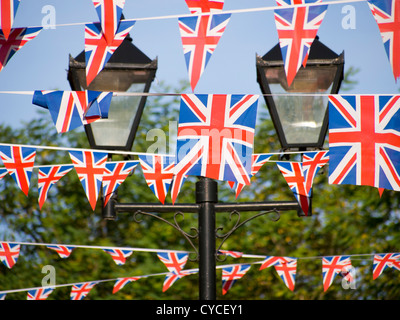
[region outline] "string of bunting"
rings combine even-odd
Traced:
[[[27,300],[45,300],[56,288],[68,286],[72,286],[70,300],[82,300],[97,283],[114,281],[113,295],[129,283],[144,278],[164,275],[163,292],[167,291],[176,281],[186,276],[197,273],[199,269],[184,269],[190,252],[182,251],[163,250],[144,248],[129,248],[76,245],[67,245],[19,242],[0,242],[0,258],[4,265],[11,269],[17,261],[19,256],[21,245],[43,246],[57,252],[62,259],[68,258],[75,248],[98,249],[110,254],[115,263],[121,267],[133,251],[152,252],[157,253],[158,257],[168,270],[168,272],[137,276],[133,276],[114,279],[100,280],[68,284],[55,285],[50,287],[43,287],[0,291],[0,299],[4,299],[8,293],[28,291]],[[259,271],[272,266],[289,290],[294,291],[297,268],[297,259],[321,259],[324,293],[328,290],[336,276],[340,275],[350,284],[355,282],[355,275],[351,260],[354,257],[364,258],[373,256],[373,267],[372,274],[375,281],[385,269],[390,268],[400,271],[400,253],[380,253],[307,257],[266,256],[262,255],[246,254],[237,251],[221,250],[218,254],[236,258],[262,258],[262,261],[217,266],[217,269],[222,269],[222,294],[225,295],[237,280],[241,279],[250,269],[253,264],[261,264]]]

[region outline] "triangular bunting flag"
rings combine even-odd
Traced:
[[[119,249],[113,248],[109,248],[111,249],[104,249],[102,250],[109,254],[110,254],[112,258],[117,265],[121,265],[125,264],[126,260],[126,258],[130,256],[133,252],[132,250]]]
[[[242,257],[243,253],[241,252],[233,251],[223,250],[219,250],[219,253],[223,255],[228,256],[235,258],[239,258]]]
[[[225,295],[228,291],[238,279],[241,279],[247,272],[250,268],[252,266],[248,264],[246,265],[237,265],[225,267],[222,270],[222,294]]]
[[[41,289],[36,289],[28,291],[27,298],[27,300],[46,300],[50,294],[54,291],[54,288],[39,288]]]
[[[341,275],[347,274],[352,266],[351,261],[349,256],[328,256],[322,258],[322,265],[323,283],[324,291],[327,291],[337,274],[343,274]]]
[[[187,179],[187,175],[184,174],[185,171],[181,172],[183,173],[179,173],[175,175],[174,176],[173,181],[172,179],[170,190],[171,188],[171,198],[172,204],[175,204],[176,200],[181,189],[181,188],[186,180]],[[176,170],[174,167],[174,171]]]
[[[110,43],[112,42],[115,34],[116,34],[121,18],[123,9],[125,4],[125,0],[93,0],[94,5],[97,13],[99,17],[101,26],[105,39]]]
[[[169,271],[176,274],[180,274],[184,267],[188,259],[188,253],[175,252],[171,251],[169,252],[161,252],[157,254],[157,255],[162,263],[163,262]]]
[[[400,260],[400,253],[387,253],[385,254],[378,254],[374,255],[373,264],[373,278],[374,280],[378,278],[386,268],[394,268],[398,269],[399,264]]]
[[[174,169],[175,165],[175,156],[149,155],[139,155],[139,159],[144,176],[145,180],[152,191],[162,204],[164,202],[173,178]]]
[[[196,270],[183,270],[178,274],[172,272],[166,275],[163,285],[162,293],[168,290],[176,281],[184,277],[185,276],[199,272]]]
[[[398,0],[368,0],[368,4],[376,21],[380,31],[384,47],[391,66],[394,77],[396,81],[400,78],[400,40],[399,36],[400,10],[400,4]]]
[[[180,32],[183,46],[184,56],[188,71],[191,85],[193,92],[206,66],[212,54],[213,54],[220,39],[223,34],[231,16],[230,14],[211,14],[213,15],[208,15],[188,17],[182,17],[178,19]]]
[[[8,39],[14,20],[15,17],[20,3],[20,0],[1,0],[0,3],[0,28],[2,31],[5,38],[6,39]]]
[[[71,290],[70,299],[73,300],[81,300],[85,298],[89,293],[92,288],[98,283],[96,282],[85,282],[87,283],[75,284],[73,285]]]
[[[288,85],[290,87],[298,71],[302,65],[305,67],[308,59],[309,51],[324,17],[328,7],[327,5],[309,6],[304,6],[304,4],[322,2],[322,0],[276,0],[277,5],[283,8],[274,10],[275,22],[278,34]],[[285,8],[285,7],[294,5],[296,7]]]
[[[291,259],[291,260],[287,262],[285,260],[285,262],[281,260],[279,263],[274,266],[276,271],[287,287],[292,291],[294,290],[295,284],[295,280],[297,265],[297,259]]]
[[[59,254],[60,258],[68,258],[72,252],[75,248],[74,246],[56,245],[48,245],[47,248],[48,248],[55,251]]]
[[[138,165],[139,161],[123,161],[119,162],[109,162],[105,164],[105,169],[102,182],[103,186],[104,206],[106,206],[109,200],[113,194],[117,189],[125,180],[128,176],[135,168]]]
[[[2,30],[0,30],[0,71],[3,69],[15,53],[19,50],[28,42],[36,37],[42,29],[41,27],[34,27],[30,28],[19,28],[11,29],[7,40]]]
[[[7,243],[4,242],[0,243],[0,259],[3,263],[6,266],[10,269],[14,266],[18,259],[20,251],[20,246],[19,244]]]
[[[85,191],[86,195],[93,210],[95,209],[96,204],[98,197],[99,191],[101,187],[103,175],[105,170],[105,164],[107,160],[108,154],[103,152],[85,151],[69,151],[70,156],[77,174]]]
[[[317,152],[307,152],[303,154],[303,159],[301,165],[303,173],[304,179],[305,179],[307,196],[311,198],[311,192],[314,179],[319,170],[326,164],[329,162],[329,158],[328,151],[319,151]]]
[[[17,146],[0,146],[0,156],[8,172],[24,193],[26,195],[28,195],[30,183],[30,180],[34,164],[36,153],[36,148]]]
[[[142,277],[126,277],[124,278],[118,278],[114,285],[112,293],[114,294],[120,290],[127,284],[131,282],[136,281]]]
[[[50,188],[57,182],[72,169],[73,169],[73,165],[53,165],[55,166],[40,167],[38,173],[38,188],[39,198],[38,196],[39,208],[41,209],[43,205],[47,198]]]
[[[185,0],[187,5],[189,9],[192,14],[199,13],[209,13],[207,12],[216,13],[221,12],[223,9],[224,4],[224,0]]]

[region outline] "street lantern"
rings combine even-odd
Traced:
[[[68,80],[72,90],[76,91],[85,90],[89,90],[105,92],[118,92],[139,93],[138,95],[114,96],[111,103],[108,119],[102,119],[84,126],[91,148],[96,149],[108,149],[115,150],[130,151],[142,116],[147,97],[146,95],[140,95],[140,93],[148,93],[150,88],[151,83],[154,79],[157,68],[157,59],[153,60],[149,58],[132,43],[132,38],[128,35],[114,53],[103,69],[87,87],[86,83],[86,72],[85,53],[83,50],[75,59],[70,55],[69,61]]]
[[[278,44],[262,57],[256,56],[257,79],[266,102],[283,150],[291,150],[300,151],[322,149],[328,126],[328,94],[338,93],[343,76],[344,64],[344,52],[338,55],[319,41],[318,36],[312,44],[306,66],[300,68],[290,87],[288,85],[285,73],[280,46]]]

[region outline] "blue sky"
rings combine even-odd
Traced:
[[[91,0],[70,0],[66,1],[54,0],[22,0],[15,19],[14,27],[40,26],[45,15],[42,11],[47,4],[53,6],[56,14],[56,29],[43,29],[39,36],[30,42],[18,52],[14,56],[0,73],[0,91],[25,91],[58,89],[63,90],[70,90],[66,75],[69,54],[76,56],[84,49],[84,23],[99,21]],[[383,47],[378,28],[366,2],[331,4],[318,33],[321,41],[337,53],[345,52],[345,70],[351,67],[361,69],[356,79],[359,83],[350,93],[398,93],[400,86],[395,81]],[[256,53],[263,55],[278,43],[278,39],[272,11],[233,13],[226,30],[196,88],[195,93],[261,93],[256,79],[255,60]],[[161,91],[156,81],[163,81],[173,86],[180,80],[188,80],[178,26],[177,18],[141,20],[141,18],[185,15],[189,12],[184,0],[126,0],[124,12],[126,19],[138,19],[131,32],[134,44],[152,59],[158,58],[157,78],[150,91]],[[38,107],[32,104],[32,95],[0,94],[1,122],[16,126],[20,125],[21,120],[28,120],[37,116]],[[274,0],[225,0],[224,10],[270,7],[276,5]],[[355,29],[343,29],[342,22],[347,15],[341,11],[346,4],[355,8]],[[62,26],[62,24],[78,23],[74,26]]]

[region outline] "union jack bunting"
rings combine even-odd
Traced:
[[[328,7],[327,5],[309,6],[305,4],[314,3],[319,3],[323,0],[276,0],[277,5],[283,8],[274,10],[275,22],[279,39],[288,85],[291,85],[298,71],[302,65],[305,67],[308,59],[310,48],[317,34],[319,28],[322,22]],[[284,8],[284,6],[297,5],[293,8]]]
[[[206,13],[208,12],[217,13],[222,11],[224,4],[224,0],[185,0],[187,5],[189,9],[192,14],[199,13]]]
[[[308,197],[312,197],[311,196],[312,185],[315,177],[318,172],[323,166],[329,162],[329,158],[328,151],[320,151],[316,152],[307,152],[303,154],[303,158],[301,164],[305,181],[305,186]]]
[[[70,300],[81,300],[85,298],[89,293],[92,288],[98,283],[96,282],[85,282],[87,283],[78,284],[74,284],[72,287],[70,295]]]
[[[219,253],[223,255],[228,256],[235,258],[239,258],[242,257],[243,253],[241,252],[225,250],[219,250]]]
[[[386,268],[394,268],[398,269],[398,263],[400,260],[400,253],[387,253],[385,254],[378,254],[374,255],[373,264],[373,278],[374,280],[378,278]]]
[[[175,204],[175,202],[182,187],[187,178],[186,172],[191,168],[191,163],[187,164],[183,167],[181,172],[174,174],[174,177],[171,183],[171,188],[170,186],[171,192],[171,200],[172,204]],[[175,172],[176,168],[174,168]]]
[[[157,255],[161,262],[163,262],[169,271],[176,274],[180,274],[186,263],[188,259],[188,253],[183,253],[170,251],[168,252],[161,252],[157,254]]]
[[[329,101],[329,184],[342,184],[365,185],[400,191],[400,96],[359,95],[349,96],[331,95]]]
[[[123,9],[125,4],[125,0],[93,0],[93,3],[100,20],[102,30],[107,41],[112,42],[114,36],[117,31],[121,18]]]
[[[8,173],[7,169],[3,168],[0,168],[0,180],[4,178],[7,174]]]
[[[8,39],[14,20],[16,14],[20,3],[20,0],[1,0],[0,3],[0,28],[2,31],[5,37],[5,39]]]
[[[289,262],[293,260],[293,258],[289,257],[270,256],[266,256],[265,260],[262,263],[259,270],[262,270],[269,267],[274,266],[278,264],[285,263]]]
[[[384,47],[391,66],[394,77],[396,81],[400,76],[400,3],[396,0],[369,0],[368,4],[377,23],[381,34]]]
[[[181,100],[177,141],[177,164],[175,168],[175,175],[181,174],[208,177],[212,179],[237,182],[248,185],[250,182],[252,157],[257,108],[258,95],[205,95],[183,94]]]
[[[162,204],[164,202],[173,178],[174,173],[175,161],[175,156],[149,155],[139,155],[139,159],[143,174],[146,181],[148,185],[152,191]]]
[[[48,109],[58,133],[62,133],[67,132],[76,128],[93,122],[100,119],[108,118],[108,113],[112,97],[112,92],[82,91],[43,91],[34,91],[32,103],[42,107]]]
[[[280,261],[279,263],[274,266],[276,271],[287,287],[292,291],[294,290],[295,284],[295,280],[297,265],[297,259],[293,259],[287,262]]]
[[[302,210],[306,216],[308,215],[310,206],[310,198],[308,197],[308,193],[306,189],[306,183],[302,166],[302,164],[298,162],[290,162],[280,161],[276,163],[278,167],[300,205]]]
[[[208,63],[211,56],[214,52],[219,41],[225,30],[230,18],[231,14],[214,14],[210,15],[186,17],[182,17],[178,19],[180,33],[182,41],[184,56],[188,72],[192,90],[194,90],[198,82]]]
[[[103,251],[111,255],[112,258],[117,265],[121,265],[125,264],[126,260],[126,258],[130,256],[133,252],[132,250],[119,249],[113,248],[109,248],[111,249],[103,249]]]
[[[124,161],[122,162],[109,162],[105,164],[105,169],[102,182],[103,188],[103,193],[104,199],[103,203],[105,207],[112,195],[139,163],[138,161]]]
[[[17,146],[0,146],[0,156],[2,160],[4,165],[9,173],[22,191],[27,196],[29,191],[30,181],[33,169],[36,153],[36,148]]]
[[[0,243],[0,259],[3,263],[6,266],[10,269],[14,266],[18,259],[20,251],[20,246],[19,244],[7,243],[4,242]]]
[[[185,276],[199,272],[196,270],[183,270],[178,274],[177,274],[173,272],[166,275],[163,285],[162,292],[164,292],[168,290],[176,281],[184,277]]]
[[[248,264],[246,265],[238,265],[230,266],[222,268],[222,294],[225,295],[235,282],[243,277],[247,272],[250,268],[252,266]]]
[[[323,281],[324,291],[327,291],[337,274],[346,274],[352,266],[351,261],[349,256],[328,256],[322,258],[322,265]]]
[[[70,157],[73,163],[76,172],[83,187],[90,204],[94,211],[98,197],[99,191],[101,187],[103,175],[105,170],[105,163],[107,159],[108,154],[103,152],[85,151],[69,151]]]
[[[61,259],[62,258],[68,258],[72,252],[75,248],[74,246],[56,245],[49,245],[46,247],[57,252]]]
[[[7,39],[6,39],[4,34],[2,30],[0,30],[0,71],[5,67],[8,62],[16,52],[20,49],[28,42],[33,39],[38,35],[42,28],[40,27],[32,27],[28,28],[15,28],[11,30]]]
[[[85,29],[85,47],[86,69],[86,82],[88,87],[104,67],[116,50],[121,44],[132,28],[136,21],[128,21],[124,20],[119,23],[116,34],[111,39],[107,39],[102,31],[100,23],[86,24]]]
[[[71,170],[74,167],[71,165],[53,165],[55,166],[44,167],[40,167],[38,171],[38,189],[39,196],[38,198],[39,206],[40,210],[47,198],[50,188]]]
[[[120,290],[127,284],[131,282],[137,281],[137,280],[141,278],[142,277],[127,277],[123,278],[118,278],[114,285],[112,293],[114,294]]]
[[[54,290],[54,288],[38,288],[40,289],[36,289],[28,291],[27,296],[27,300],[46,300],[49,296]]]

